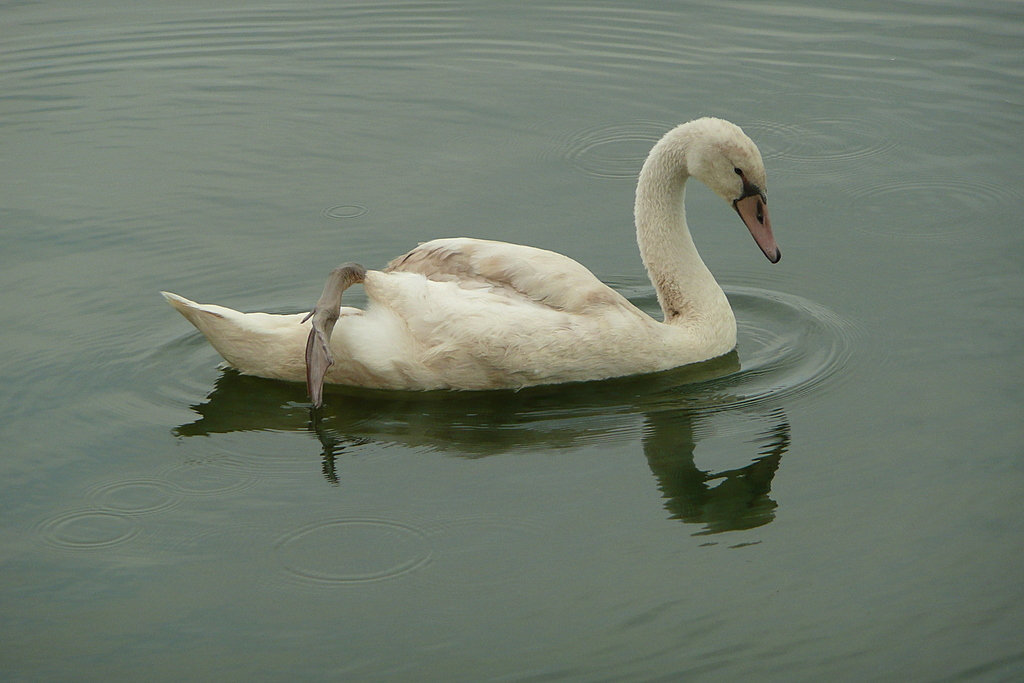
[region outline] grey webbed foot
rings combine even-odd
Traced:
[[[307,341],[305,354],[307,385],[307,389],[314,406],[319,408],[322,404],[323,382],[328,369],[335,363],[330,348],[330,341],[333,330],[340,314],[342,293],[353,284],[363,282],[366,271],[362,266],[352,263],[347,263],[332,270],[328,278],[322,293],[313,310],[304,318],[302,322],[312,319],[312,325]]]

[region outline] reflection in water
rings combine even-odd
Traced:
[[[311,414],[309,427],[316,435],[322,445],[322,472],[326,480],[337,487],[340,483],[337,473],[336,462],[338,455],[342,454],[347,445],[343,440],[337,438],[329,432],[323,429],[322,422],[317,414]]]
[[[341,456],[359,453],[362,446],[395,444],[439,450],[470,458],[520,451],[577,447],[637,432],[637,416],[643,416],[642,447],[671,517],[690,524],[703,524],[702,534],[759,527],[773,520],[776,503],[769,497],[771,482],[790,441],[789,424],[782,410],[739,404],[722,384],[722,378],[736,373],[740,364],[735,353],[694,367],[654,375],[583,384],[533,388],[516,392],[389,392],[333,387],[320,411],[311,411],[302,385],[243,376],[232,370],[224,370],[206,401],[193,407],[200,418],[175,430],[175,435],[188,436],[265,430],[309,432],[320,442],[324,478],[333,486],[341,484],[338,465]],[[760,446],[750,464],[740,468],[711,473],[697,468],[694,457],[701,422],[725,417],[771,424],[757,439]]]
[[[780,408],[771,412],[770,418],[774,426],[762,436],[763,443],[758,456],[750,464],[740,468],[713,473],[699,470],[694,461],[695,440],[693,430],[692,412],[684,411],[648,414],[643,441],[644,454],[666,500],[665,506],[673,518],[686,522],[705,525],[704,534],[753,528],[773,521],[776,504],[769,496],[772,479],[790,442],[789,423]]]

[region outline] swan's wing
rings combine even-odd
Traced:
[[[389,263],[384,272],[410,272],[422,274],[431,280],[455,282],[466,288],[492,287],[565,312],[583,313],[605,305],[635,309],[626,299],[603,283],[586,268],[572,259],[557,253],[536,248],[500,242],[465,238],[449,238],[427,242]]]

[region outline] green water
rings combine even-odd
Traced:
[[[1023,522],[1024,239],[1020,224],[1024,108],[1024,5],[1012,1],[928,2],[520,3],[15,3],[0,7],[0,410],[0,669],[9,680],[738,680],[1011,680],[1024,675]],[[645,378],[481,395],[330,391],[321,421],[312,420],[303,386],[238,376],[157,293],[162,289],[244,310],[295,312],[311,307],[331,266],[351,259],[375,268],[424,239],[461,235],[531,244],[571,255],[648,312],[658,308],[637,253],[631,224],[634,178],[650,145],[671,126],[707,114],[740,123],[765,155],[774,230],[786,258],[769,265],[729,207],[701,187],[688,192],[688,218],[701,253],[727,291],[740,323],[738,352],[710,364]]]

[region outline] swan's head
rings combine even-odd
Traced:
[[[737,126],[725,120],[713,118],[702,118],[683,125],[680,129],[686,129],[686,162],[688,174],[700,180],[732,205],[767,258],[773,263],[777,263],[782,256],[773,235],[767,206],[766,187],[766,173],[760,152],[751,139]]]

